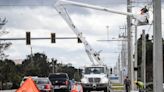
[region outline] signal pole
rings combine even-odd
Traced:
[[[137,39],[138,31],[137,33],[138,29],[137,31],[137,25],[135,25],[135,58],[134,67],[137,68],[138,60],[138,43]],[[137,72],[139,71],[135,70],[134,73],[134,80],[137,80]]]
[[[127,28],[128,42],[128,75],[131,81],[131,89],[133,90],[134,89],[134,85],[133,80],[134,80],[133,73],[133,69],[134,71],[133,67],[132,54],[132,40],[131,35],[132,37],[131,33],[132,27],[131,23],[132,25],[132,18],[129,16],[127,16]],[[127,0],[127,12],[132,12],[131,1],[132,0]]]
[[[162,50],[163,52],[162,47],[162,35],[161,28],[162,30],[161,23],[161,0],[153,0],[153,20],[154,18],[153,23],[153,40],[154,38],[153,43],[154,41],[153,48],[153,92],[163,92],[163,54]]]

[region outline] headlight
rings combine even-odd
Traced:
[[[83,77],[81,80],[82,83],[88,83],[88,81],[86,77]]]
[[[102,78],[101,81],[101,83],[108,83],[108,79],[106,78]]]

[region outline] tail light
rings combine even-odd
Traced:
[[[68,85],[68,81],[66,79],[65,84]]]
[[[51,85],[50,84],[46,84],[45,87],[45,89],[51,89]]]

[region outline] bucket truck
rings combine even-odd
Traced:
[[[85,92],[93,90],[104,90],[104,92],[109,92],[111,84],[110,86],[109,74],[109,70],[106,65],[104,65],[100,57],[100,52],[96,52],[90,45],[84,37],[83,38],[82,32],[80,32],[74,24],[67,11],[66,12],[66,8],[63,6],[70,5],[77,6],[81,7],[94,9],[107,12],[124,15],[129,16],[130,16],[136,20],[134,24],[137,25],[142,24],[140,25],[144,25],[148,23],[148,13],[147,15],[145,11],[145,13],[141,15],[133,14],[132,13],[116,11],[111,9],[99,6],[91,5],[88,4],[71,1],[65,0],[59,0],[55,5],[55,7],[57,11],[66,22],[73,31],[82,42],[84,44],[86,52],[88,55],[90,60],[93,64],[93,65],[88,67],[84,67],[83,78],[81,80],[84,91]]]

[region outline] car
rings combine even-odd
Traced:
[[[43,78],[45,77],[38,77],[35,81],[35,82],[37,86],[40,91],[41,92],[53,92],[53,87],[50,81],[47,77]]]
[[[74,82],[71,88],[71,92],[77,91],[78,92],[83,92],[83,88],[80,82]]]
[[[49,75],[49,79],[51,82],[53,86],[54,91],[59,90],[57,91],[62,90],[62,92],[64,91],[69,92],[70,90],[70,85],[69,78],[67,73],[52,73],[50,74]]]
[[[28,76],[24,76],[26,77],[23,77],[22,82],[21,80],[20,86],[30,77]],[[37,77],[39,76],[30,76],[33,80],[35,83],[35,79],[39,78]]]

